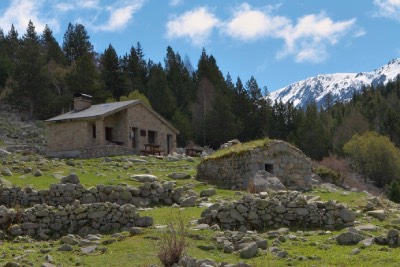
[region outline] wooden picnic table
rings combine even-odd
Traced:
[[[144,144],[145,149],[141,151],[146,155],[156,155],[156,154],[160,155],[163,150],[160,149],[160,146],[162,145],[154,144],[148,143],[150,144]]]

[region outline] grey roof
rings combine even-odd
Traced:
[[[71,111],[67,113],[51,118],[45,121],[50,123],[53,122],[67,120],[92,119],[96,119],[100,117],[104,117],[112,114],[127,108],[134,105],[141,104],[151,112],[155,116],[163,122],[178,134],[180,132],[166,120],[162,116],[156,112],[150,107],[139,100],[131,100],[127,101],[117,102],[112,103],[108,103],[93,105],[85,110],[77,111]]]
[[[139,103],[139,100],[132,100],[128,101],[124,101],[120,102],[108,103],[93,105],[86,109],[79,111],[71,111],[67,113],[45,120],[48,122],[64,120],[85,119],[94,118],[100,116],[105,116],[117,112],[134,103]]]

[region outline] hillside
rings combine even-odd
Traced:
[[[273,101],[293,102],[294,106],[300,108],[304,108],[309,104],[314,102],[319,106],[326,106],[328,100],[332,104],[336,102],[347,102],[351,99],[355,92],[359,92],[364,87],[382,85],[386,85],[391,80],[395,80],[400,73],[400,59],[394,59],[382,67],[370,72],[348,73],[323,74],[315,77],[311,77],[306,79],[292,84],[273,92],[267,97]]]

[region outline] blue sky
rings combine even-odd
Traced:
[[[216,58],[218,66],[224,75],[230,73],[235,82],[238,75],[245,83],[253,74],[260,87],[267,86],[270,92],[294,82],[308,77],[326,73],[372,71],[394,58],[400,57],[400,0],[273,0],[269,1],[253,0],[246,1],[232,0],[120,0],[113,1],[102,0],[0,0],[0,26],[6,34],[13,23],[21,36],[25,31],[30,18],[40,34],[47,23],[61,45],[68,22],[84,24],[96,51],[101,53],[111,43],[119,55],[129,52],[130,47],[140,42],[144,50],[145,58],[158,62],[163,62],[168,44],[183,57],[188,56],[195,69],[203,47]]]

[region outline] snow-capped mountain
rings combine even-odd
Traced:
[[[387,64],[371,72],[349,73],[342,73],[318,75],[292,84],[288,86],[273,92],[267,97],[273,101],[281,101],[285,103],[291,101],[297,108],[303,108],[314,101],[315,101],[318,106],[325,106],[328,94],[330,94],[332,103],[337,101],[344,102],[349,101],[352,97],[355,91],[359,91],[365,86],[384,84],[391,80],[395,80],[400,73],[400,58],[394,59]]]

